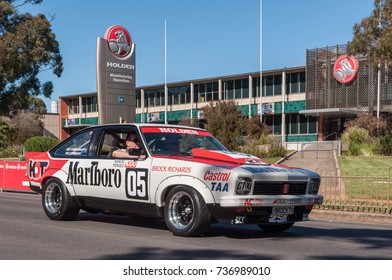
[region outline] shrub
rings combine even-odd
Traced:
[[[282,146],[279,138],[269,135],[262,135],[256,139],[248,137],[246,141],[245,140],[246,145],[241,149],[241,153],[242,152],[253,155],[260,158],[273,157],[282,157],[286,155],[286,150]]]
[[[11,145],[3,149],[0,149],[0,158],[14,158],[19,157],[22,151],[22,147],[18,145]]]
[[[392,156],[392,134],[388,134],[380,138],[380,154],[386,156]]]
[[[374,153],[374,148],[369,149],[369,146],[374,144],[374,140],[369,134],[369,133],[366,129],[359,127],[349,127],[342,135],[342,143],[348,145],[348,150],[347,148],[346,154],[350,156],[368,155]]]
[[[52,138],[44,136],[36,136],[26,140],[25,144],[25,148],[27,152],[43,152],[48,150],[59,143],[59,140],[57,139]]]
[[[384,135],[390,130],[390,125],[385,117],[382,117],[382,116],[378,118],[369,114],[363,114],[359,115],[353,120],[346,122],[345,127],[347,129],[358,128],[362,128],[368,131],[369,135],[372,137],[376,137]]]

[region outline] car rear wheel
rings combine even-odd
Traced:
[[[287,230],[291,228],[294,224],[295,223],[286,223],[282,224],[259,224],[258,226],[263,230],[267,232],[282,232]]]
[[[169,192],[165,202],[164,213],[166,224],[171,232],[175,235],[184,236],[198,236],[205,232],[209,227],[211,220],[211,216],[204,200],[196,190],[190,187],[181,186],[177,186]]]
[[[42,202],[44,210],[46,214],[50,219],[55,220],[71,220],[75,218],[79,212],[79,209],[73,200],[67,189],[59,179],[53,178],[47,181],[44,186],[42,196]]]

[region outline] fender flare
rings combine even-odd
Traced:
[[[168,192],[172,187],[180,185],[192,187],[194,189],[202,196],[206,204],[214,204],[216,203],[213,195],[211,191],[204,182],[195,177],[182,175],[180,176],[172,176],[167,178],[160,183],[156,190],[154,198],[155,198],[155,204],[159,207],[164,206],[165,201],[165,197]]]
[[[47,180],[52,178],[56,178],[60,180],[64,185],[65,186],[72,197],[75,197],[76,195],[74,188],[72,184],[67,184],[66,181],[68,175],[64,170],[60,169],[49,169],[43,174],[42,181],[42,189]],[[47,176],[44,175],[46,174]]]

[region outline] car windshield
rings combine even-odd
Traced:
[[[191,155],[194,148],[212,150],[228,150],[223,145],[210,134],[203,130],[199,130],[155,127],[144,127],[142,131],[150,153],[154,155]]]

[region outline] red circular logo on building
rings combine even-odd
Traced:
[[[130,34],[124,27],[117,25],[109,27],[105,34],[105,40],[107,41],[110,51],[116,56],[120,58],[126,57],[131,51],[132,44],[132,40]]]
[[[341,83],[348,83],[352,81],[355,77],[358,71],[359,67],[357,59],[353,56],[350,56],[346,54],[345,55],[341,55],[336,61],[334,65],[334,68],[333,73],[336,80]]]

